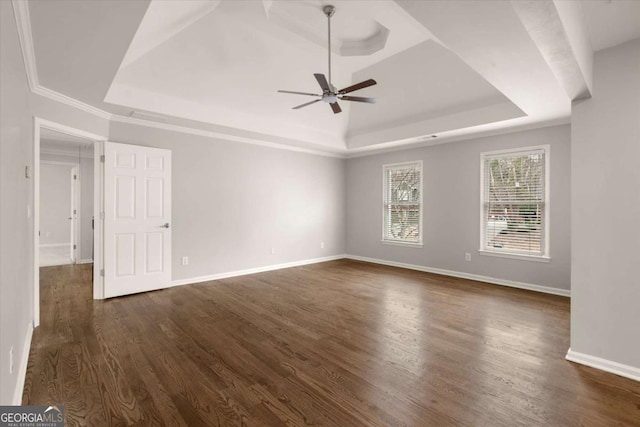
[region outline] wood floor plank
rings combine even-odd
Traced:
[[[64,404],[69,426],[355,426],[640,426],[640,383],[563,360],[569,344],[569,302],[567,298],[349,260],[340,260],[99,301],[92,300],[91,265],[61,266],[41,268],[41,326],[34,332],[23,396],[24,404]]]

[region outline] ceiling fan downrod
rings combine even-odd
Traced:
[[[327,5],[323,7],[323,13],[327,16],[328,32],[328,78],[329,84],[333,92],[335,92],[335,88],[332,84],[331,61],[331,18],[335,13],[336,8],[332,5]]]
[[[314,73],[315,78],[322,90],[322,94],[295,91],[281,90],[277,91],[283,93],[308,96],[317,97],[315,100],[293,107],[293,109],[298,109],[320,102],[328,103],[334,114],[340,113],[342,110],[337,101],[347,101],[369,103],[375,103],[377,99],[373,98],[352,96],[346,94],[377,84],[375,80],[369,79],[347,87],[338,91],[332,83],[331,60],[331,18],[335,13],[336,8],[332,5],[325,5],[322,10],[327,17],[328,33],[328,81],[324,74]]]

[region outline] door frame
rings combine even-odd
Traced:
[[[70,240],[71,246],[69,254],[73,264],[78,263],[77,254],[81,253],[80,240],[78,239],[79,229],[79,224],[81,221],[81,202],[80,179],[83,179],[80,175],[80,163],[72,162],[53,161],[47,160],[40,160],[40,166],[43,164],[53,165],[70,166],[70,173],[71,201],[69,214],[73,218],[74,215],[73,211],[76,210],[75,219],[70,225]],[[73,180],[74,170],[76,170],[77,179]],[[40,200],[38,200],[38,209],[39,207]],[[40,174],[40,169],[38,171]]]
[[[77,264],[79,260],[79,255],[81,252],[81,239],[79,239],[80,225],[82,222],[81,206],[80,167],[80,163],[71,168],[70,175],[71,196],[70,217],[72,222],[71,225],[71,248],[70,253],[73,264]]]
[[[32,240],[32,270],[31,279],[33,291],[33,328],[37,327],[40,322],[40,279],[39,268],[40,188],[40,143],[41,129],[47,129],[73,136],[90,140],[94,142],[94,205],[93,209],[94,215],[94,238],[93,291],[94,299],[102,299],[104,294],[103,287],[103,279],[100,273],[103,267],[102,243],[103,231],[101,218],[103,195],[102,167],[101,158],[103,151],[103,143],[109,139],[105,136],[81,130],[35,116],[33,120],[33,130],[32,187],[32,211],[30,229]]]

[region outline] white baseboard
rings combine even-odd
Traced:
[[[71,247],[71,243],[51,243],[47,244],[41,244],[38,246],[43,247]]]
[[[183,279],[173,280],[170,286],[178,286],[198,283],[251,274],[305,265],[330,261],[341,259],[350,259],[403,268],[442,275],[466,279],[516,288],[529,290],[561,296],[570,297],[570,291],[568,290],[490,277],[473,274],[416,265],[346,254],[341,254],[327,257],[317,258],[272,265],[216,274]]]
[[[70,259],[69,261],[65,262],[61,262],[45,263],[47,262],[41,263],[40,262],[39,267],[45,267],[58,266],[67,265],[71,265],[73,264]]]
[[[12,405],[22,405],[22,398],[25,381],[29,355],[30,351],[31,343],[33,332],[33,326],[29,323],[27,330],[21,359],[17,374],[17,382],[12,401]]]
[[[246,275],[300,266],[342,259],[346,258],[347,256],[343,254],[331,256],[297,261],[287,263],[277,264],[228,272],[190,278],[173,280],[170,286],[178,286],[198,283],[222,279]]]
[[[566,355],[566,360],[584,365],[621,376],[637,381],[640,381],[640,368],[627,365],[590,355],[574,351],[569,349]]]
[[[570,297],[570,290],[556,288],[497,278],[436,268],[410,264],[371,258],[354,255],[346,255],[345,258],[356,260],[414,270],[442,275],[466,279],[516,288],[529,290],[561,296]]]
[[[46,263],[42,263],[38,266],[43,267],[55,266],[66,265],[71,265],[73,264],[70,259],[69,261],[62,262]],[[91,259],[83,259],[85,260],[80,260],[75,263],[77,264],[89,264],[95,262]]]

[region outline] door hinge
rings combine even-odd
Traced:
[[[73,179],[76,180],[77,180],[77,175],[74,174]]]
[[[106,270],[102,269],[100,271],[100,276],[103,277],[105,276],[105,271]]]
[[[100,161],[101,163],[105,163],[105,155],[101,155],[100,157]]]
[[[78,212],[77,211],[75,208],[73,211],[74,215]]]
[[[77,248],[77,247],[74,243],[73,248],[75,251]]]

